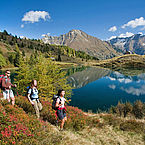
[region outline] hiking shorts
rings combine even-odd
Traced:
[[[66,118],[66,113],[64,113],[64,109],[60,110],[57,110],[57,115],[60,120],[64,119],[65,116]]]
[[[14,95],[12,90],[5,90],[4,89],[3,94],[4,99],[14,98]]]

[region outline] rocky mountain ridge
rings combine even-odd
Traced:
[[[116,51],[124,54],[127,51],[131,51],[129,52],[135,53],[140,55],[144,55],[145,53],[145,35],[140,34],[136,34],[130,37],[121,38],[119,37],[114,38],[108,41]]]
[[[45,35],[42,39],[44,43],[46,43],[58,45],[63,45],[68,46],[76,50],[78,50],[83,51],[92,56],[94,56],[100,59],[105,59],[120,55],[120,53],[113,49],[111,44],[106,41],[103,41],[95,37],[91,36],[80,30],[72,30],[67,33],[59,36],[51,36]]]

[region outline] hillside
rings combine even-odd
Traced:
[[[121,55],[121,53],[117,52],[112,48],[111,44],[105,41],[103,41],[95,37],[91,36],[80,30],[72,30],[67,33],[59,36],[51,36],[45,35],[44,39],[43,37],[42,39],[45,44],[50,44],[61,45],[68,46],[76,50],[82,51],[87,53],[88,54],[92,56],[94,56],[100,59],[103,59],[112,58],[112,57]]]
[[[68,62],[76,62],[80,63],[84,61],[92,60],[96,60],[98,59],[89,55],[84,52],[80,51],[76,51],[73,49],[69,47],[65,46],[44,44],[41,40],[37,40],[25,38],[18,38],[17,36],[13,36],[10,34],[5,30],[3,31],[5,32],[0,32],[0,67],[5,66],[6,64],[11,66],[12,65],[16,66],[14,62],[17,60],[15,60],[18,50],[23,56],[24,57],[33,57],[33,55],[37,54],[41,52],[41,53],[45,54],[46,57],[50,57],[54,60]]]
[[[136,68],[140,69],[141,68],[145,68],[145,55],[129,54],[128,55],[124,55],[119,57],[115,57],[111,59],[106,59],[108,60],[101,61],[95,64],[95,66],[99,66],[103,67],[116,69],[123,68]]]
[[[98,114],[88,114],[83,112],[79,109],[75,107],[67,106],[68,121],[65,125],[65,130],[60,132],[58,127],[54,125],[56,119],[54,112],[51,108],[51,104],[46,101],[42,101],[43,107],[41,114],[41,119],[39,120],[35,117],[33,108],[26,98],[19,95],[16,99],[16,105],[14,107],[5,102],[0,101],[0,121],[1,125],[0,130],[0,143],[5,145],[14,144],[27,144],[31,145],[36,144],[42,145],[53,144],[65,145],[64,144],[70,145],[74,145],[74,143],[77,145],[83,144],[88,145],[92,144],[93,145],[102,145],[107,144],[105,145],[127,144],[134,145],[138,144],[139,145],[143,145],[145,140],[144,131],[144,120],[131,118],[126,119],[115,116],[111,114],[106,114],[102,113]]]

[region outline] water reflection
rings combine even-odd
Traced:
[[[72,86],[72,87],[76,88],[80,88],[88,84],[89,83],[90,83],[97,80],[110,74],[111,72],[111,70],[101,68],[97,68],[93,67],[94,68],[90,67],[87,67],[87,68],[80,72],[77,72],[73,74],[68,77],[68,81]]]
[[[109,85],[108,87],[114,90],[116,87],[116,85],[112,84],[113,85]]]
[[[137,88],[133,87],[124,88],[126,87],[121,87],[120,89],[126,92],[126,93],[138,96],[143,95],[145,94],[145,85],[141,86]]]
[[[95,113],[97,109],[105,110],[111,107],[111,105],[117,105],[118,101],[126,102],[127,101],[133,102],[137,100],[142,100],[140,101],[145,102],[145,70],[124,70],[114,71],[106,69],[101,68],[97,68],[93,67],[95,68],[85,68],[87,69],[80,71],[82,72],[77,72],[69,76],[68,80],[70,84],[74,87],[73,91],[72,100],[70,105],[76,106],[84,110],[85,111],[91,110]]]
[[[123,83],[122,87],[121,84],[120,84],[120,88],[123,92],[124,91],[128,94],[136,95],[137,96],[144,95],[145,93],[145,73],[137,75],[138,76],[126,76],[122,74],[121,74],[118,72],[112,72],[110,76],[107,76],[107,78],[108,78],[112,81],[118,81],[120,83]],[[108,86],[108,87],[114,90],[117,87],[113,84],[111,85]],[[127,84],[129,85],[126,85]]]

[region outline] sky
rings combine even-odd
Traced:
[[[70,30],[75,29],[82,30],[88,34],[98,38],[102,40],[107,40],[111,38],[115,38],[116,36],[121,37],[128,37],[138,33],[145,34],[145,0],[0,0],[0,32],[5,30],[13,35],[17,35],[18,37],[23,36],[33,39],[38,39],[42,38],[46,34],[53,36],[58,36],[69,32]]]

